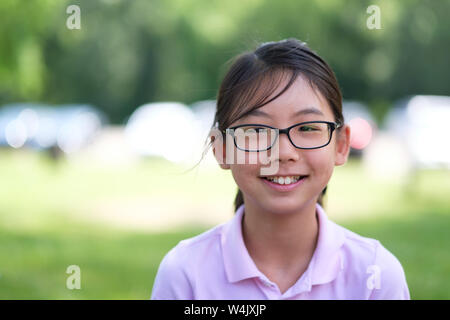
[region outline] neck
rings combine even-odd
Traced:
[[[316,213],[316,204],[312,201],[294,212],[286,213],[272,212],[258,206],[251,202],[247,201],[245,205],[244,217],[242,223],[242,231],[245,244],[250,255],[256,264],[264,265],[271,268],[276,268],[280,270],[286,270],[294,268],[300,264],[308,264],[314,252],[317,242],[319,228]]]

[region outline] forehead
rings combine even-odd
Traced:
[[[299,74],[289,88],[278,97],[271,101],[269,101],[288,85],[289,78],[285,76],[278,87],[267,100],[269,102],[261,107],[251,109],[244,114],[242,118],[255,117],[286,118],[311,115],[311,116],[320,117],[324,119],[333,120],[333,113],[328,103],[319,90],[315,89],[309,81],[303,76]]]

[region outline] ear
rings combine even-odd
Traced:
[[[336,138],[335,161],[335,165],[338,166],[345,164],[348,158],[348,157],[350,150],[350,141],[351,131],[349,126],[345,124],[339,131],[336,131]]]
[[[225,163],[226,161],[226,147],[225,143],[221,137],[217,139],[216,140],[216,136],[212,135],[210,137],[213,149],[213,154],[221,168],[227,170],[225,169],[230,169],[230,165]]]

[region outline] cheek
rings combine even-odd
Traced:
[[[308,164],[314,175],[321,176],[325,177],[329,179],[333,171],[334,165],[334,157],[332,151],[331,153],[331,148],[327,149],[323,147],[322,149],[310,150],[312,151],[306,154],[305,159]]]
[[[268,153],[262,152],[246,152],[235,148],[233,151],[234,151],[234,164],[241,165],[245,164],[246,165],[254,166],[257,165],[261,165],[261,159],[265,159],[268,157],[264,156]]]
[[[235,164],[231,165],[231,169],[232,175],[235,181],[239,188],[245,190],[254,185],[254,179],[258,179],[260,166],[259,165],[243,164]]]

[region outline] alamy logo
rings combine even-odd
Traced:
[[[66,24],[67,28],[71,30],[76,29],[81,29],[81,11],[79,6],[77,5],[71,5],[67,7],[66,12],[66,13],[71,15],[67,18]]]
[[[366,13],[370,14],[366,21],[366,25],[369,30],[377,29],[381,29],[381,11],[379,6],[375,5],[370,5],[367,9]]]
[[[67,275],[68,274],[72,274],[67,278],[66,283],[66,285],[67,289],[71,290],[76,289],[81,289],[81,271],[79,266],[77,265],[70,265],[66,270]]]
[[[366,282],[367,288],[371,290],[374,289],[380,289],[381,287],[381,270],[379,266],[377,265],[371,265],[367,267],[366,272],[366,273],[370,274]]]
[[[260,171],[261,175],[272,175],[277,173],[279,168],[279,164],[277,160],[279,156],[279,146],[277,142],[268,150],[264,150],[268,148],[267,135],[266,133],[249,132],[244,132],[240,129],[235,130],[231,129],[227,129],[226,138],[224,142],[222,132],[216,128],[212,128],[210,134],[214,139],[215,154],[220,164],[261,164]],[[253,152],[248,152],[235,148],[235,140],[237,143],[245,144],[247,143],[249,148],[260,149],[265,151]],[[223,156],[225,150],[225,157]]]

